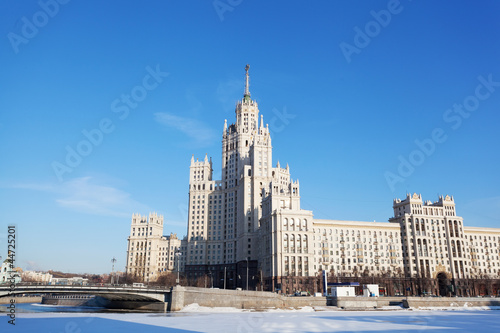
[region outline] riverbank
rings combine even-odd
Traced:
[[[191,332],[216,333],[233,332],[298,332],[340,332],[404,332],[408,331],[432,333],[453,330],[453,332],[475,332],[479,327],[482,333],[497,333],[499,327],[498,318],[499,312],[474,310],[436,311],[409,310],[391,311],[341,311],[307,307],[297,310],[271,310],[263,312],[235,309],[231,312],[219,312],[220,308],[202,309],[192,306],[185,311],[165,314],[73,313],[21,313],[17,316],[15,328],[22,332],[91,332],[95,333],[108,332],[118,332],[122,333],[137,332],[145,333],[170,332],[178,333]],[[0,323],[0,331],[7,331],[10,327],[4,318]]]
[[[14,297],[15,303],[41,303],[42,301],[42,296],[23,296],[19,297]],[[10,304],[11,302],[11,298],[7,297],[3,297],[1,298],[0,299],[0,304]]]

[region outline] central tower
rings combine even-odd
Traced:
[[[272,151],[271,140],[268,127],[264,125],[262,115],[259,122],[259,111],[257,102],[251,99],[249,87],[249,64],[245,68],[245,88],[242,100],[237,102],[235,111],[236,115],[236,122],[228,126],[225,120],[222,143],[222,179],[227,199],[227,223],[226,246],[236,251],[231,252],[234,256],[228,255],[235,262],[257,259],[257,248],[255,237],[261,215],[262,190],[268,187],[271,180]]]
[[[188,241],[188,252],[186,256],[186,273],[198,271],[198,275],[203,271],[207,272],[214,265],[240,264],[258,260],[257,235],[259,220],[262,215],[262,192],[269,188],[273,176],[271,139],[268,126],[264,124],[263,117],[259,115],[258,103],[252,100],[249,87],[250,83],[249,71],[250,65],[245,66],[245,86],[243,98],[237,102],[235,110],[236,122],[229,125],[225,119],[222,136],[222,147],[221,180],[212,180],[212,162],[205,157],[204,161],[191,160],[189,194]]]

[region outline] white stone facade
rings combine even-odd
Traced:
[[[249,260],[258,260],[259,255],[257,233],[260,223],[262,194],[272,180],[278,178],[282,171],[278,168],[272,168],[272,149],[269,128],[264,125],[263,116],[259,117],[258,104],[250,98],[248,71],[244,97],[236,104],[236,123],[228,125],[225,120],[222,139],[222,161],[221,180],[212,180],[212,162],[205,156],[204,162],[192,158],[190,168],[189,201],[188,227],[187,232],[188,242],[187,265],[217,265]]]
[[[456,215],[454,198],[449,196],[440,196],[436,202],[423,202],[421,196],[416,194],[408,195],[404,200],[396,199],[393,206],[395,216],[389,220],[400,225],[402,237],[402,245],[404,257],[404,273],[409,276],[430,276],[435,278],[439,273],[445,273],[451,278],[459,279],[483,276],[500,278],[500,262],[499,258],[500,244],[500,229],[472,227],[464,227],[462,218]]]
[[[177,258],[176,252],[186,253],[186,240],[179,239],[175,233],[168,236],[163,236],[163,216],[151,212],[148,217],[137,214],[133,214],[132,219],[130,235],[128,239],[126,272],[129,274],[139,276],[146,282],[155,281],[162,272],[177,272],[178,266],[180,271],[184,271],[185,260],[185,256],[181,255]]]

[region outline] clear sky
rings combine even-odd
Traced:
[[[165,234],[185,235],[190,156],[203,158],[206,153],[214,159],[214,178],[220,179],[221,139],[224,119],[234,123],[234,105],[243,96],[245,64],[250,63],[250,90],[272,132],[273,163],[289,164],[293,179],[300,179],[302,208],[312,210],[316,218],[386,222],[392,215],[392,200],[412,192],[422,193],[424,200],[437,200],[439,195],[452,194],[466,226],[500,227],[500,183],[499,178],[500,144],[500,3],[496,1],[467,2],[435,1],[260,1],[238,0],[202,1],[21,1],[7,0],[0,3],[0,157],[0,253],[5,259],[7,225],[17,225],[17,264],[26,269],[103,273],[111,270],[111,259],[116,256],[118,269],[123,270],[132,213],[157,212],[165,216]]]

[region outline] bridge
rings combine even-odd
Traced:
[[[99,296],[111,301],[155,302],[169,302],[170,298],[170,288],[131,287],[121,286],[106,286],[54,285],[16,285],[12,291],[8,285],[0,285],[0,298],[13,295],[34,294],[83,294]]]

